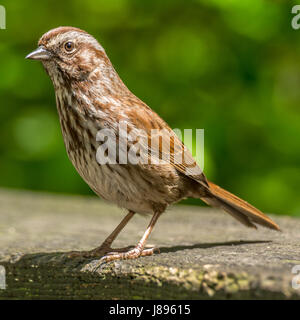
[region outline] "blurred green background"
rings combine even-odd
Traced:
[[[164,118],[172,128],[205,128],[205,172],[210,180],[237,194],[267,212],[300,216],[299,175],[300,153],[299,141],[300,131],[300,32],[291,28],[291,8],[297,2],[281,0],[200,0],[196,1],[170,0],[84,0],[46,0],[42,1],[30,0],[0,1],[7,9],[7,29],[0,32],[0,187],[6,187],[80,194],[92,194],[70,163],[65,152],[56,111],[54,93],[51,82],[40,64],[25,60],[24,56],[34,49],[40,36],[49,29],[62,25],[72,25],[88,31],[100,41],[121,77],[130,89]]]

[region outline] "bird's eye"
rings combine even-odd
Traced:
[[[64,46],[65,50],[68,52],[69,52],[73,51],[75,46],[73,42],[69,41],[65,43]]]

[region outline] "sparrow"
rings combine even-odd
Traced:
[[[276,230],[280,230],[278,225],[258,209],[208,180],[194,159],[191,153],[163,119],[128,89],[115,70],[104,49],[94,37],[82,30],[72,27],[58,27],[47,32],[40,38],[37,49],[29,54],[25,58],[41,61],[54,86],[57,107],[63,139],[69,159],[82,178],[98,196],[129,211],[120,223],[99,247],[92,250],[77,253],[87,257],[100,257],[102,262],[124,259],[132,259],[153,254],[157,248],[146,248],[146,242],[161,214],[165,212],[168,206],[188,197],[201,199],[208,205],[222,209],[245,226],[254,228],[258,225]],[[135,213],[151,215],[150,223],[139,242],[133,247],[114,249],[110,246]],[[108,141],[103,141],[103,135],[106,131],[115,137],[116,151],[114,160],[102,147]],[[132,148],[140,156],[146,158],[151,154],[151,160],[132,162],[120,161],[124,154],[128,156]],[[161,144],[151,144],[153,131],[159,132],[162,142],[169,141],[169,148],[166,153]],[[120,148],[125,134],[128,138],[124,148]],[[184,161],[178,161],[177,155],[184,153]],[[143,141],[138,148],[133,148],[141,137]],[[126,130],[120,130],[120,124],[126,124]],[[111,148],[114,142],[108,142]]]

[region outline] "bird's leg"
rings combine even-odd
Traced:
[[[94,249],[89,251],[85,251],[71,252],[68,254],[70,257],[74,257],[79,256],[86,257],[101,256],[109,252],[116,251],[118,252],[127,251],[131,248],[130,247],[114,249],[110,248],[112,243],[134,215],[136,213],[132,211],[129,211],[128,213],[122,220],[119,224],[113,231],[104,241],[100,246]]]
[[[105,254],[110,251],[127,251],[129,247],[125,248],[112,249],[111,246],[113,242],[117,237],[119,234],[131,219],[134,215],[136,213],[130,210],[129,210],[128,214],[125,216],[119,224],[113,231],[103,242],[100,246],[90,251],[91,254],[95,254],[100,253]]]
[[[140,256],[145,256],[152,255],[156,249],[157,248],[144,249],[145,245],[145,244],[155,225],[161,213],[155,213],[152,218],[143,236],[136,246],[132,249],[128,250],[125,252],[110,252],[106,255],[104,256],[100,259],[100,263],[107,262],[115,260],[130,259],[134,259],[139,257]]]

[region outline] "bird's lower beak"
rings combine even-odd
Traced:
[[[34,51],[29,54],[25,57],[26,59],[41,60],[41,61],[45,60],[49,60],[51,58],[51,54],[45,47],[41,46]]]

